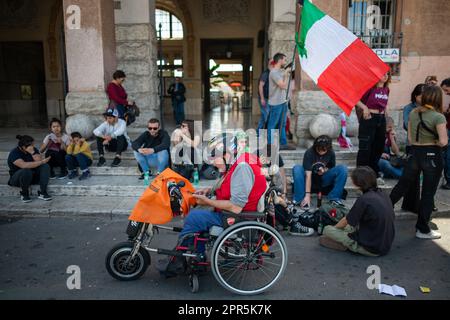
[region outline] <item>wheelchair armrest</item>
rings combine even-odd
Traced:
[[[234,218],[249,219],[255,219],[267,217],[265,212],[251,211],[242,211],[241,213],[237,214],[227,211],[222,211],[222,214],[226,217]]]

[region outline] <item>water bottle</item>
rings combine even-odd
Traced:
[[[195,168],[193,174],[193,183],[195,187],[197,187],[199,183],[199,175],[198,170],[199,169]]]
[[[147,170],[144,174],[144,186],[149,186],[149,184],[150,176],[148,171]]]

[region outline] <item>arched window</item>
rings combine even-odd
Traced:
[[[159,27],[160,23],[162,27],[161,33],[162,40],[178,40],[183,39],[183,27],[181,22],[176,16],[169,12],[161,9],[156,9],[155,12],[156,29],[159,33]]]

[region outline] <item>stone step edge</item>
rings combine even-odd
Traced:
[[[124,217],[129,216],[130,210],[121,209],[105,210],[75,210],[71,209],[63,210],[59,209],[39,208],[32,207],[28,208],[10,208],[6,209],[0,208],[0,218],[41,218],[64,217],[71,218],[75,217],[82,218],[89,218],[96,217],[112,219],[116,217]],[[412,220],[417,219],[417,215],[413,213],[400,210],[395,210],[395,218],[399,220]],[[440,218],[438,217],[450,218],[450,207],[433,213],[431,218]]]

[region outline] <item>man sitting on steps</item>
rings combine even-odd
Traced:
[[[122,152],[127,149],[129,139],[126,130],[126,122],[122,119],[118,119],[118,111],[115,109],[109,109],[103,114],[105,117],[105,121],[98,127],[93,132],[97,139],[97,147],[99,155],[99,161],[97,165],[99,167],[105,165],[106,162],[104,156],[104,148],[106,147],[107,151],[112,152],[116,152],[116,155],[111,165],[113,168],[120,165]]]

